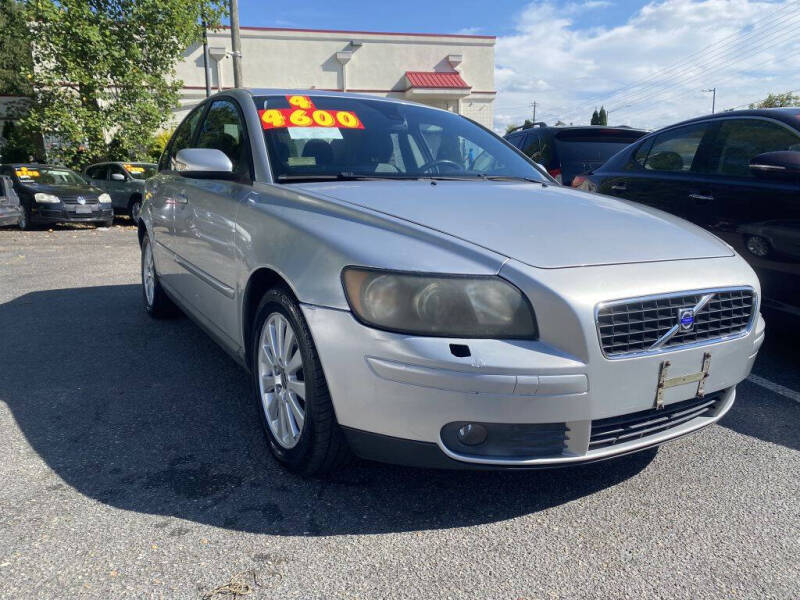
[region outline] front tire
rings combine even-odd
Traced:
[[[137,196],[132,199],[129,204],[129,210],[128,208],[129,215],[136,226],[140,225],[139,224],[142,203],[141,198]]]
[[[276,288],[267,292],[258,307],[252,328],[251,371],[253,394],[259,408],[263,427],[272,454],[287,470],[304,475],[319,475],[339,469],[349,461],[351,455],[343,433],[336,419],[330,395],[319,358],[308,327],[297,303],[288,291],[282,288]]]
[[[18,224],[19,229],[25,231],[30,231],[33,227],[31,221],[31,216],[30,211],[27,207],[23,205],[20,217]]]
[[[153,318],[166,318],[176,315],[178,311],[176,306],[166,294],[159,282],[155,267],[151,244],[148,236],[145,234],[142,241],[141,254],[142,287],[143,297],[146,312]]]

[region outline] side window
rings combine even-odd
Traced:
[[[162,156],[159,162],[159,170],[169,170],[173,169],[174,159],[178,151],[188,147],[191,142],[193,135],[203,111],[203,105],[200,105],[191,112],[177,128],[173,134],[168,147]]]
[[[89,168],[85,174],[91,179],[100,180],[104,180],[107,178],[106,173],[107,167],[104,165],[100,165]]]
[[[672,172],[687,172],[693,170],[698,170],[693,164],[702,140],[709,127],[709,123],[699,123],[667,131],[655,137],[653,144],[644,162],[644,168],[648,170]]]
[[[792,150],[800,150],[800,135],[776,123],[758,119],[728,119],[721,122],[713,155],[712,172],[724,175],[743,177],[752,177],[749,165],[751,159],[758,155],[766,152]]]
[[[118,165],[109,165],[109,179],[114,179],[118,181],[120,179],[112,177],[114,175],[121,175],[124,179],[128,179],[126,172]]]
[[[524,134],[516,133],[509,136],[506,140],[511,144],[520,150],[522,147],[522,141],[524,138]]]
[[[653,144],[654,138],[650,138],[640,145],[636,150],[633,155],[633,162],[640,167],[644,167],[651,148]]]
[[[540,146],[540,140],[538,135],[534,133],[528,133],[522,142],[521,149],[525,154],[533,160],[538,162],[536,157],[540,154],[541,147]]]
[[[195,147],[200,148],[211,148],[220,150],[231,160],[234,172],[242,175],[249,176],[251,172],[250,165],[250,153],[240,113],[233,101],[226,99],[221,99],[213,102],[200,129]]]

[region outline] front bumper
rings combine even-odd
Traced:
[[[550,467],[602,460],[657,445],[714,423],[730,409],[735,397],[735,386],[748,375],[765,335],[761,317],[746,336],[696,348],[677,349],[664,354],[611,361],[595,353],[583,361],[542,341],[453,339],[416,337],[380,331],[363,326],[348,311],[302,305],[326,374],[337,417],[357,454],[389,462],[442,467]],[[711,353],[711,365],[703,386],[706,397],[717,397],[716,405],[699,416],[653,433],[604,447],[591,446],[593,422],[653,409],[662,361],[669,360],[673,377],[699,372],[706,352]],[[444,432],[455,423],[467,423],[542,426],[550,437],[554,428],[564,432],[563,443],[551,448],[532,447],[527,456],[524,449],[511,455],[482,455],[480,449],[466,453],[445,440]],[[696,397],[697,381],[663,391],[664,407]],[[470,357],[456,357],[450,344],[469,346]]]
[[[112,219],[114,215],[114,211],[111,204],[102,204],[98,203],[89,205],[55,204],[41,204],[37,203],[32,207],[31,220],[34,223],[44,223],[89,222],[106,221]],[[78,210],[88,210],[88,212],[78,212]]]

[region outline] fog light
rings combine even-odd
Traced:
[[[486,440],[488,433],[486,428],[479,424],[467,424],[458,429],[457,435],[460,442],[466,445],[476,445],[481,444]]]

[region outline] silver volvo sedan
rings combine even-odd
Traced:
[[[311,475],[338,468],[352,455],[411,465],[456,468],[542,467],[594,461],[651,447],[716,422],[732,407],[736,385],[748,375],[765,334],[759,310],[759,282],[750,267],[724,242],[685,221],[641,205],[561,187],[513,147],[487,129],[449,112],[397,100],[313,90],[233,90],[214,95],[192,111],[177,129],[146,188],[139,231],[145,309],[155,318],[173,314],[177,304],[249,371],[269,446],[278,461],[293,471]]]

